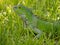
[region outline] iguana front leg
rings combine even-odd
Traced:
[[[27,19],[25,15],[21,14],[23,15],[20,15],[20,16],[23,21],[23,27],[26,28],[27,28],[28,24],[29,24]]]

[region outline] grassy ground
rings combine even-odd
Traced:
[[[59,20],[60,16],[60,1],[58,0],[43,0],[45,1],[41,0],[36,1],[38,0],[0,0],[0,45],[60,45],[60,24]],[[32,30],[28,28],[27,27],[24,31],[23,22],[19,16],[14,12],[13,7],[14,6],[18,4],[22,4],[26,6],[32,10],[32,12],[41,18],[42,18],[47,21],[52,22],[53,22],[55,26],[54,29],[52,27],[53,31],[53,33],[56,35],[52,35],[52,33],[51,32],[49,33],[44,32],[39,39],[36,38],[35,40],[34,35],[32,31],[30,34],[28,30]],[[48,36],[45,35],[49,34],[48,35]],[[53,38],[50,37],[52,36]]]

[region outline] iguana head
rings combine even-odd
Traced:
[[[32,20],[32,16],[33,14],[31,10],[25,6],[21,4],[17,5],[13,7],[14,12],[22,17],[26,17],[30,22]]]
[[[25,5],[20,4],[15,6],[14,5],[13,10],[18,14],[22,14],[31,13],[31,10],[24,6]]]
[[[13,10],[18,14],[23,14],[25,11],[26,10],[24,6],[22,5],[17,5],[13,7]]]

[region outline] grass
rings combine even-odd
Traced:
[[[43,0],[45,1],[41,0],[37,1],[38,0],[30,0],[32,1],[28,0],[0,0],[0,45],[60,45],[60,23],[58,17],[60,18],[60,1],[58,0]],[[29,30],[32,30],[28,28],[24,29],[23,24],[23,22],[19,16],[14,12],[13,7],[14,6],[18,4],[20,4],[20,3],[26,6],[31,9],[32,9],[32,12],[38,16],[46,21],[54,23],[53,24],[52,28],[51,26],[49,25],[50,26],[45,27],[47,26],[46,25],[45,23],[45,26],[43,25],[41,25],[42,21],[41,23],[37,23],[40,25],[44,32],[39,39],[36,38],[35,40],[34,36],[35,36],[33,32],[31,31],[30,33]],[[47,29],[43,29],[45,28],[46,27]],[[52,30],[52,32],[49,31]],[[49,28],[51,27],[52,29]],[[38,27],[40,27],[39,25]],[[49,23],[47,24],[48,25]],[[49,33],[46,33],[47,32]]]

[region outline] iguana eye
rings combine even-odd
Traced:
[[[19,8],[21,8],[20,6]]]

